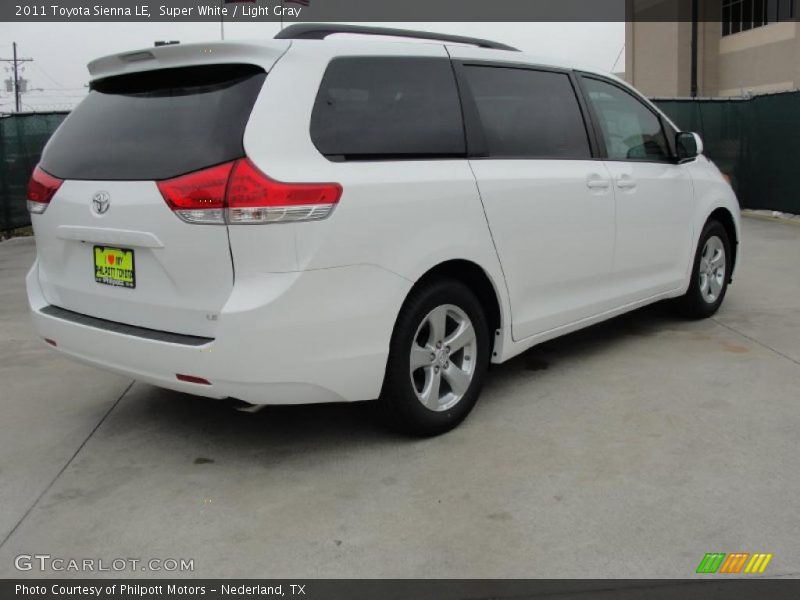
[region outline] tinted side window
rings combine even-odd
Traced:
[[[112,77],[94,82],[90,93],[68,116],[48,143],[42,157],[42,169],[55,176],[66,179],[151,180],[165,179],[244,156],[243,136],[252,108],[267,76],[262,69],[254,66],[230,64],[156,70]]]
[[[617,86],[592,78],[583,78],[583,82],[598,119],[609,159],[618,160],[670,161],[670,151],[658,117],[639,100]]]
[[[587,133],[576,96],[567,74],[516,68],[477,66],[466,66],[465,71],[484,130],[490,157],[563,158],[590,158],[591,154]]]
[[[448,59],[421,57],[404,58],[394,57],[345,57],[334,59],[327,68],[317,96],[311,119],[311,138],[318,150],[326,156],[353,159],[386,158],[443,157],[464,156],[466,149],[459,98],[452,68]]]

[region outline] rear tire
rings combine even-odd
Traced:
[[[418,436],[435,436],[451,430],[467,417],[478,398],[488,365],[490,337],[486,317],[478,299],[468,287],[456,280],[442,280],[427,283],[412,291],[400,312],[392,338],[383,389],[379,402],[389,425],[406,433]]]
[[[715,220],[710,220],[705,226],[699,240],[696,253],[689,287],[685,295],[678,300],[678,307],[685,316],[696,319],[707,318],[716,313],[724,299],[730,277],[731,261],[732,256],[730,242],[726,229],[721,223]]]

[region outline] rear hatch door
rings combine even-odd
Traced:
[[[79,313],[123,323],[169,332],[214,337],[219,313],[232,289],[234,276],[226,224],[189,224],[170,208],[160,190],[158,183],[244,157],[243,136],[250,113],[266,78],[265,68],[248,63],[175,66],[106,77],[93,82],[91,92],[63,123],[45,148],[39,168],[51,176],[64,180],[43,215],[32,215],[37,240],[40,281],[48,303]]]

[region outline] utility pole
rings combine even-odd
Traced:
[[[4,59],[0,58],[0,62],[8,62],[13,63],[13,89],[15,96],[15,104],[16,112],[20,112],[21,104],[21,94],[19,72],[19,64],[27,62],[33,62],[33,59],[29,58],[18,58],[16,42],[13,42],[13,59]]]
[[[691,55],[690,74],[690,97],[695,98],[698,94],[698,13],[699,11],[698,0],[692,0],[691,5],[691,42],[690,51]]]
[[[223,0],[220,9],[220,38],[223,42],[225,40],[224,27],[224,16],[225,4],[225,0]]]

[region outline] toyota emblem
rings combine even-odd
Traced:
[[[98,214],[103,214],[107,212],[109,208],[110,204],[110,194],[105,191],[98,191],[92,198],[92,204],[94,211]]]

